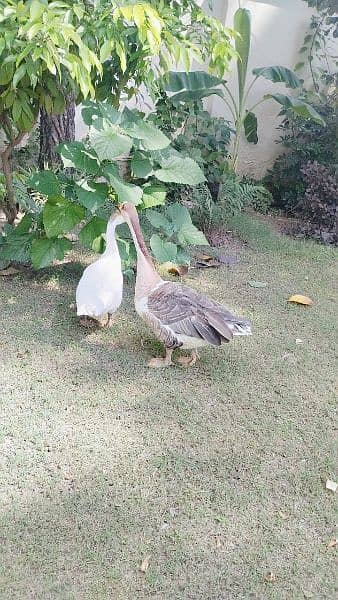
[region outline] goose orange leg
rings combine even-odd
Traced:
[[[189,367],[194,365],[199,357],[199,355],[196,349],[192,349],[190,356],[183,356],[178,358],[177,361],[180,364]]]
[[[148,363],[148,367],[159,368],[161,368],[169,366],[173,364],[171,359],[172,355],[173,349],[166,348],[166,353],[164,358],[155,358],[151,359]]]

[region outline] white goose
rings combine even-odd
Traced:
[[[144,319],[160,341],[164,344],[166,353],[164,358],[154,358],[148,363],[151,368],[172,365],[172,353],[175,348],[190,349],[192,355],[178,358],[178,362],[189,366],[195,364],[198,357],[197,348],[206,345],[218,346],[225,342],[230,342],[235,335],[251,335],[251,326],[247,320],[237,317],[220,304],[192,289],[184,285],[163,280],[156,271],[144,241],[136,209],[131,203],[125,203],[119,208],[130,229],[137,252],[137,273],[135,291],[135,308],[139,315]]]
[[[77,315],[98,320],[107,314],[108,316],[105,326],[110,326],[112,320],[112,316],[120,306],[122,300],[123,284],[123,279],[120,256],[115,235],[116,226],[123,223],[124,219],[119,212],[114,212],[108,222],[106,233],[106,247],[104,252],[101,257],[87,267],[84,271],[76,290],[76,295]]]

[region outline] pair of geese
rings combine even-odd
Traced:
[[[137,312],[165,347],[165,358],[154,358],[147,364],[151,367],[164,367],[172,364],[172,352],[177,348],[187,349],[191,351],[190,355],[177,358],[179,363],[188,366],[194,365],[198,357],[197,348],[207,345],[218,346],[225,342],[230,342],[235,335],[251,335],[251,326],[247,320],[236,317],[220,304],[182,284],[163,280],[156,271],[144,240],[135,206],[130,203],[124,203],[112,215],[107,226],[105,251],[99,259],[85,269],[76,291],[77,315],[98,318],[108,313],[107,325],[110,324],[112,316],[120,306],[122,300],[123,280],[120,258],[114,230],[119,224],[128,223],[137,253],[137,270],[135,290],[135,307]]]

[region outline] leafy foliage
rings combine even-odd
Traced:
[[[337,4],[335,0],[305,0],[309,6],[315,9],[316,13],[312,16],[309,30],[304,38],[302,47],[300,48],[301,59],[295,67],[295,71],[301,71],[306,63],[309,65],[312,78],[313,87],[316,93],[324,96],[326,87],[331,84],[335,84],[338,63],[337,58],[334,54],[335,44],[335,40],[338,36],[338,25]],[[324,63],[327,67],[323,67]]]
[[[257,126],[257,117],[253,111],[254,107],[247,107],[247,96],[252,86],[259,77],[263,77],[274,82],[283,82],[287,87],[296,88],[301,87],[301,82],[291,70],[281,66],[266,67],[253,69],[253,74],[255,78],[250,86],[246,86],[247,65],[249,56],[251,32],[249,10],[239,8],[235,15],[235,23],[239,29],[240,39],[236,38],[236,47],[238,54],[237,62],[239,99],[237,104],[225,81],[211,77],[206,73],[200,71],[187,73],[170,73],[166,79],[159,82],[162,86],[162,90],[168,97],[170,92],[175,92],[168,100],[176,109],[179,103],[185,103],[186,118],[180,120],[176,118],[170,123],[170,113],[165,117],[168,127],[175,125],[183,125],[185,135],[187,122],[190,115],[189,103],[216,93],[224,100],[231,112],[235,126],[235,132],[232,165],[236,168],[238,157],[240,134],[244,131],[247,141],[254,143],[258,143]],[[324,124],[322,117],[318,114],[313,106],[305,101],[300,94],[297,98],[281,94],[266,94],[255,106],[270,99],[276,100],[282,107],[281,114],[289,112],[319,123]],[[159,101],[163,105],[165,101],[162,95]],[[222,85],[224,90],[214,86]],[[199,95],[194,95],[197,90]]]
[[[203,108],[202,101],[181,100],[177,101],[172,97],[162,94],[156,104],[156,113],[153,117],[154,121],[171,138],[173,147],[183,154],[194,159],[203,170],[210,190],[216,201],[219,185],[229,154],[228,149],[230,141],[231,130],[227,121],[223,118],[212,117]],[[176,82],[182,81],[180,77]]]
[[[181,206],[170,206],[164,215],[152,209],[164,204],[166,191],[161,181],[174,181],[192,185],[204,181],[203,172],[195,161],[181,154],[170,146],[170,140],[153,124],[136,111],[125,109],[117,115],[109,111],[105,104],[88,101],[84,109],[87,121],[92,125],[87,141],[60,144],[59,151],[65,165],[76,169],[75,178],[63,173],[57,174],[48,170],[32,174],[28,184],[44,197],[44,201],[37,212],[28,212],[18,227],[6,229],[1,240],[0,257],[26,261],[31,260],[35,268],[45,267],[55,259],[62,259],[72,246],[67,236],[77,226],[81,242],[99,253],[104,249],[104,235],[108,217],[116,202],[132,202],[148,214],[148,220],[162,234],[155,233],[162,241],[153,242],[155,256],[160,260],[164,250],[175,247],[177,261],[188,260],[182,249],[189,245],[206,243],[204,236],[192,223],[188,211]],[[145,162],[149,168],[143,172],[144,176],[133,179],[128,170],[122,176],[118,159],[126,148],[130,149],[129,161],[134,170],[136,160]],[[107,211],[105,215],[101,212],[107,203]],[[113,135],[97,137],[111,131]],[[124,251],[128,256],[128,245],[124,245]],[[112,113],[112,121],[107,117]]]
[[[302,167],[301,172],[305,187],[305,192],[298,206],[298,210],[310,225],[309,229],[319,236],[325,241],[338,241],[338,186],[336,178],[332,176],[331,172],[327,167],[316,162],[309,161]]]
[[[6,176],[7,194],[2,206],[11,222],[15,219],[16,211],[11,180],[10,152],[22,140],[24,132],[30,131],[37,119],[40,107],[48,113],[62,113],[65,107],[65,98],[73,97],[77,104],[88,96],[110,101],[117,109],[122,98],[131,98],[137,94],[141,84],[145,84],[151,94],[156,77],[168,71],[171,64],[181,62],[188,71],[193,58],[202,63],[208,59],[210,69],[222,77],[234,53],[231,43],[234,33],[210,16],[193,0],[154,2],[130,2],[123,4],[114,0],[100,0],[93,2],[49,2],[45,0],[13,0],[9,3],[0,0],[0,125],[6,136],[9,145],[2,157],[3,169]],[[106,157],[107,140],[117,134],[113,127],[93,134],[98,155],[102,160]],[[151,149],[162,147],[163,141],[150,136],[149,131],[141,133]],[[119,136],[120,147],[126,140]],[[126,144],[123,151],[128,151]]]
[[[315,161],[333,169],[336,153],[336,121],[335,110],[332,100],[324,106],[317,106],[316,109],[325,120],[326,126],[290,116],[284,119],[279,129],[283,132],[278,142],[286,148],[287,152],[279,156],[276,160],[273,167],[267,174],[264,181],[272,193],[275,205],[292,213],[295,212],[305,192],[305,186],[301,171],[308,161]]]
[[[153,227],[161,231],[162,235],[154,234],[150,240],[150,246],[156,258],[159,262],[174,262],[178,264],[189,264],[189,256],[183,249],[192,245],[209,245],[204,235],[192,222],[188,209],[180,203],[169,204],[164,213],[148,210],[146,213],[147,218]],[[166,239],[162,238],[164,233]]]

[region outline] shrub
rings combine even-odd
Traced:
[[[317,107],[317,111],[322,115],[326,122],[326,127],[315,123],[290,116],[284,119],[280,127],[282,134],[278,142],[286,148],[287,152],[277,158],[271,170],[269,170],[263,182],[271,192],[274,200],[274,205],[285,210],[290,213],[294,213],[299,210],[299,204],[305,192],[305,184],[300,171],[308,161],[314,161],[327,166],[333,166],[336,155],[336,119],[334,107],[329,102],[326,106]]]
[[[329,242],[337,241],[338,225],[338,186],[337,181],[331,174],[328,168],[315,161],[308,161],[301,171],[305,188],[305,192],[299,204],[298,209],[303,217],[307,219],[309,233],[313,233],[324,241]]]

